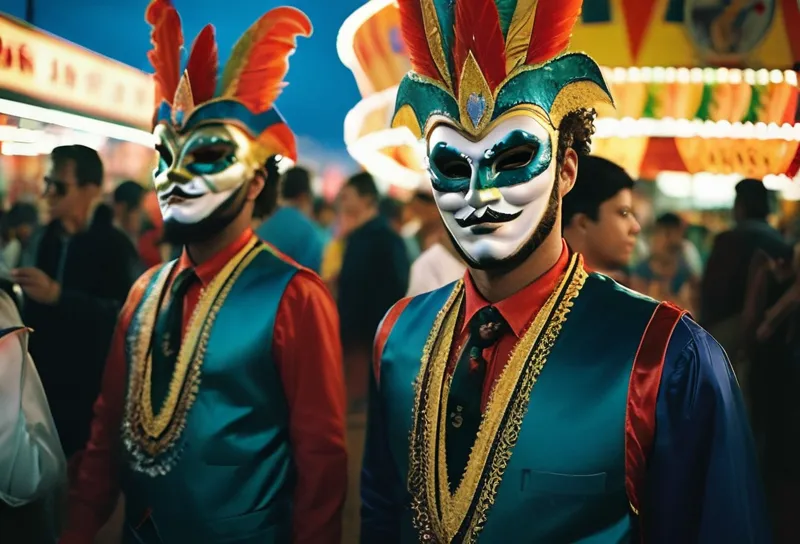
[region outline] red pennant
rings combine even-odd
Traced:
[[[621,0],[621,5],[624,12],[626,26],[633,62],[636,63],[641,46],[646,35],[658,0]]]

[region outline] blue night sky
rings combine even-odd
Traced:
[[[296,53],[291,59],[287,80],[290,84],[278,100],[277,105],[296,133],[333,152],[344,153],[343,134],[343,119],[360,98],[352,73],[340,63],[336,51],[336,37],[339,28],[348,15],[363,4],[363,0],[216,0],[173,0],[183,20],[185,42],[190,43],[206,23],[211,22],[216,26],[221,62],[225,62],[236,39],[260,16],[271,8],[281,5],[292,5],[306,12],[315,27],[311,39],[299,39]],[[47,31],[92,50],[147,72],[152,71],[145,54],[149,49],[149,26],[143,21],[147,0],[110,1],[106,0],[35,0],[34,24]],[[25,0],[0,0],[0,10],[20,18],[25,16]]]

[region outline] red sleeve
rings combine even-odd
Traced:
[[[274,331],[273,354],[282,379],[290,415],[290,438],[298,476],[293,512],[293,543],[298,544],[340,544],[342,532],[342,511],[347,489],[347,461],[345,435],[345,420],[346,402],[337,310],[332,298],[321,279],[310,271],[300,270],[287,286],[277,313]]]
[[[373,370],[377,387],[380,385],[380,363],[385,345],[392,330],[398,319],[413,297],[402,299],[391,307],[379,325],[374,342],[373,359]]]
[[[124,408],[126,372],[124,348],[125,335],[133,312],[155,270],[151,270],[140,278],[132,288],[117,324],[106,365],[100,394],[94,405],[94,418],[92,422],[90,439],[83,454],[77,477],[70,484],[67,527],[61,537],[60,544],[92,544],[96,535],[109,518],[116,504],[119,491],[118,474],[117,470],[120,444],[119,431]]]

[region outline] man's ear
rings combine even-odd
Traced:
[[[559,192],[562,199],[573,187],[577,176],[578,166],[578,156],[574,149],[570,147],[565,151],[564,158],[559,170]]]
[[[266,173],[262,171],[258,171],[249,184],[246,197],[248,201],[254,201],[260,194],[264,189],[266,182]]]

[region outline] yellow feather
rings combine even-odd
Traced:
[[[230,57],[223,72],[221,87],[223,96],[231,96],[235,94],[238,81],[240,75],[249,58],[251,50],[259,38],[260,24],[260,19],[246,31],[235,44]]]
[[[433,0],[421,0],[421,10],[423,18],[423,22],[429,49],[434,62],[446,85],[451,89],[451,77],[449,73],[448,66],[443,45],[440,27],[436,10]]]
[[[511,74],[514,69],[526,62],[527,55],[538,5],[538,0],[518,0],[506,37],[506,73]]]

